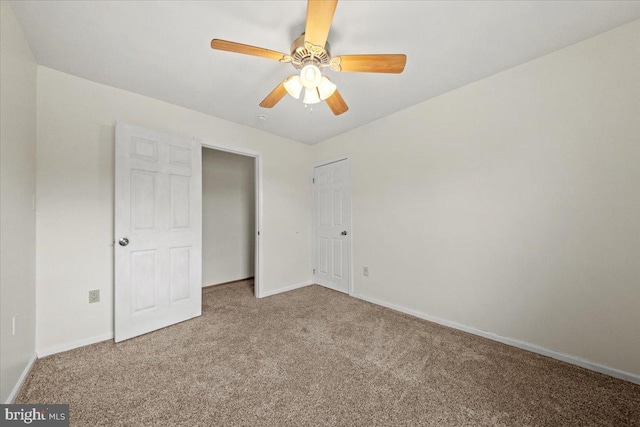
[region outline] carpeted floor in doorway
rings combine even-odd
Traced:
[[[110,341],[39,359],[15,403],[70,403],[72,426],[385,426],[400,425],[451,426],[640,426],[640,386],[382,308],[316,285],[262,299],[253,297],[251,281],[204,289],[202,317],[117,344]]]

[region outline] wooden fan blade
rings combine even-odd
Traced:
[[[275,106],[284,96],[287,92],[283,84],[290,78],[288,77],[280,83],[272,92],[268,94],[265,98],[259,105],[264,108],[271,108]]]
[[[338,0],[308,0],[306,20],[305,37],[305,42],[309,42],[324,49],[326,42]]]
[[[371,55],[344,55],[332,58],[332,69],[336,71],[351,72],[397,73],[402,73],[406,63],[406,55],[402,54],[373,54]]]
[[[280,61],[285,58],[285,54],[278,52],[258,47],[243,44],[219,39],[213,39],[210,46],[214,49],[250,55],[257,56]]]
[[[339,115],[347,111],[349,108],[340,94],[338,90],[334,90],[336,91],[328,98],[325,100],[334,114],[335,115]]]

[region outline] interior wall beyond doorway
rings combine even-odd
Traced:
[[[203,222],[202,248],[203,262],[202,286],[214,285],[247,278],[254,276],[255,234],[255,158],[213,149],[203,148],[202,164]]]

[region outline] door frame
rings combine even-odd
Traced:
[[[348,204],[349,202],[349,217],[348,221],[349,227],[349,232],[348,236],[349,240],[349,265],[350,271],[348,283],[348,295],[352,296],[354,292],[353,285],[354,272],[353,265],[353,215],[352,190],[353,188],[352,175],[353,177],[351,159],[347,156],[340,156],[312,164],[312,178],[315,178],[315,168],[342,161],[346,161],[348,169],[349,187]],[[312,255],[313,259],[312,266],[315,272],[316,266],[316,225],[315,221],[316,197],[315,184],[312,184],[312,213],[313,217],[312,238]],[[312,276],[314,284],[316,282],[315,277],[315,273]],[[328,286],[320,285],[329,288]]]
[[[200,142],[202,148],[207,148],[235,154],[254,158],[255,200],[255,233],[254,240],[255,244],[254,251],[254,294],[256,298],[262,298],[264,295],[262,287],[262,238],[261,240],[263,200],[262,156],[261,152],[239,147],[228,146],[214,141],[196,137],[196,140]]]

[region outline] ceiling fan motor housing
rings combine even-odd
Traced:
[[[329,67],[331,59],[329,42],[326,42],[324,47],[315,46],[309,43],[305,44],[304,33],[295,40],[291,46],[291,63],[296,69],[301,70],[305,65],[312,64],[316,65],[319,68]]]

